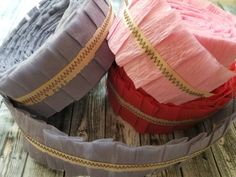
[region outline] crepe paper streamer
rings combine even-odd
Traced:
[[[142,89],[135,89],[134,85],[123,69],[115,65],[113,65],[109,72],[107,85],[108,89],[108,96],[113,109],[116,114],[120,115],[120,117],[129,123],[140,133],[169,133],[175,130],[184,129],[189,128],[195,124],[196,124],[204,119],[208,118],[214,113],[221,109],[235,97],[236,85],[236,76],[229,81],[213,91],[214,94],[215,95],[207,98],[202,98],[179,105],[169,104],[162,104],[158,102],[149,95]],[[230,69],[233,71],[236,71],[235,64],[233,64]]]
[[[104,176],[111,177],[142,177],[154,170],[162,170],[162,169],[194,157],[198,155],[206,150],[224,135],[232,121],[234,120],[236,115],[229,111],[231,107],[225,107],[224,110],[229,114],[218,117],[212,116],[211,119],[209,130],[200,132],[192,137],[182,137],[169,141],[168,143],[156,146],[146,146],[132,147],[120,142],[114,141],[111,139],[100,139],[90,142],[86,142],[80,137],[71,137],[60,131],[53,126],[33,118],[26,112],[14,107],[9,101],[5,100],[6,104],[15,120],[22,132],[24,139],[24,147],[31,157],[37,161],[53,169],[57,169],[64,170],[68,176],[76,176],[80,175],[98,177]]]
[[[180,1],[163,0],[157,1],[153,0],[149,1],[141,1],[133,0],[130,5],[122,10],[111,27],[108,38],[109,46],[116,56],[116,62],[119,66],[124,68],[125,71],[134,83],[136,89],[142,88],[146,92],[161,103],[172,103],[178,105],[200,98],[212,96],[209,93],[232,78],[236,74],[228,70],[228,66],[233,62],[236,56],[236,40],[235,35],[236,25],[236,18],[207,1],[203,1],[195,2],[190,0]]]
[[[2,47],[0,57],[0,69],[3,74],[0,75],[0,92],[5,96],[9,97],[22,107],[34,114],[48,117],[60,111],[71,103],[81,98],[93,88],[100,80],[109,68],[114,60],[114,56],[111,52],[107,44],[106,37],[114,17],[111,5],[105,0],[100,0],[76,1],[66,1],[55,2],[44,9],[40,9],[34,8],[31,13],[31,19],[27,20],[22,20],[16,32],[12,34]],[[55,31],[53,35],[51,35]]]

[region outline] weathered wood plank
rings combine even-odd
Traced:
[[[44,167],[42,167],[29,157],[28,157],[27,153],[23,150],[23,146],[21,133],[18,128],[16,124],[16,123],[13,122],[9,112],[6,111],[4,116],[1,114],[1,120],[5,120],[3,118],[7,117],[11,124],[8,125],[10,126],[5,126],[5,128],[7,127],[9,128],[4,130],[5,134],[4,139],[1,137],[2,144],[2,148],[0,160],[0,176],[3,177],[19,177],[26,176],[24,177],[40,176],[61,177],[63,176],[63,172],[59,172],[48,169]],[[3,105],[3,108],[1,108],[1,113],[5,113],[4,112],[5,109]],[[0,125],[4,125],[5,124],[0,124]],[[1,133],[3,132],[2,130]]]
[[[216,162],[217,162],[217,165],[222,177],[235,177],[236,175],[236,152],[234,147],[236,147],[236,132],[234,128],[231,128],[225,137],[224,137],[214,146],[213,146],[211,150]]]
[[[35,162],[32,158],[28,157],[25,168],[24,172],[22,176],[23,177],[62,177],[64,176],[64,172],[62,171],[58,171],[49,169],[44,166],[39,164]]]
[[[106,112],[105,103],[106,96],[105,98],[106,92],[105,85],[106,81],[106,77],[104,77],[99,84],[82,99],[80,101],[76,102],[69,107],[70,111],[69,111],[63,116],[70,117],[70,120],[66,120],[70,123],[70,126],[68,134],[72,136],[78,136],[82,137],[86,140],[92,141],[93,140],[106,137],[105,136],[105,110]],[[63,176],[67,176],[66,174]]]
[[[89,141],[105,137],[105,110],[106,110],[105,106],[105,102],[106,88],[105,89],[106,81],[106,77],[104,77],[98,85],[88,94],[86,102],[83,104],[87,107],[86,108],[84,111],[84,117],[86,118],[87,126],[89,134]]]
[[[182,171],[183,177],[187,177],[191,176],[196,177],[207,177],[205,176],[214,177],[219,177],[221,176],[214,161],[211,151],[212,150],[207,150],[207,151],[203,153],[197,157],[187,161],[182,164]]]
[[[1,156],[0,169],[1,174],[0,176],[9,177],[13,177],[11,176],[17,177],[21,177],[22,174],[24,170],[25,162],[28,154],[23,151],[22,142],[22,138],[18,129],[17,126],[12,126],[11,133],[9,132],[5,146],[3,151],[3,155]]]
[[[24,163],[26,163],[22,177],[30,177],[34,176],[37,177],[41,176],[56,177],[63,177],[65,176],[64,171],[58,171],[49,169],[46,167],[35,162],[32,158],[28,157],[27,156],[26,162]],[[66,108],[59,114],[57,114],[49,119],[48,119],[47,123],[52,124],[59,129],[64,131],[65,133],[70,134],[72,122],[73,108],[74,103],[72,105]]]
[[[212,148],[206,151],[197,157],[191,160],[184,163],[183,164],[182,168],[183,176],[184,176],[188,177],[189,175],[196,176],[209,176],[220,177],[222,176],[222,172],[219,168],[218,161],[215,160],[215,156],[213,152],[211,151],[218,145],[213,145]],[[200,130],[195,129],[191,129],[186,133],[189,135],[196,134],[197,131],[201,131],[205,130],[206,132],[207,130],[209,131],[211,126],[207,123],[203,124],[200,124],[197,128]],[[229,115],[233,112],[233,103],[234,105],[233,101],[228,107],[229,108],[225,110],[220,112],[215,115],[212,116],[217,117]]]
[[[158,170],[153,172],[152,174],[146,176],[149,177],[182,177],[181,168],[181,166],[177,165],[173,165],[161,171]],[[149,144],[154,145],[159,145],[167,142],[173,139],[174,137],[174,135],[172,134],[163,134],[159,135],[152,135],[150,136],[150,140]],[[142,145],[144,145],[147,143],[143,144],[142,142]],[[148,139],[148,135],[144,135],[147,136]],[[143,134],[142,136],[144,136]]]
[[[17,126],[14,122],[9,112],[4,104],[1,104],[0,110],[0,163],[0,176],[8,177],[11,176],[15,176],[20,177],[24,169],[25,161],[27,157],[27,155],[23,150],[20,133]]]
[[[14,123],[14,122],[10,115],[9,116],[9,112],[4,104],[2,104],[2,97],[0,97],[0,103],[1,101],[0,110],[1,108],[0,117],[0,131],[1,129],[0,134],[0,155],[2,155],[4,148],[5,145],[7,141],[8,135],[9,130],[10,130]]]
[[[72,104],[68,107],[67,107],[59,113],[58,113],[55,115],[51,117],[47,120],[47,123],[52,125],[59,129],[60,130],[68,134],[70,134],[71,128],[71,123],[72,125],[71,120],[72,122],[73,109],[74,103]]]
[[[104,138],[105,136],[105,109],[106,111],[105,104],[105,98],[106,90],[104,86],[105,86],[106,78],[104,77],[98,85],[91,91],[81,100],[73,105],[73,111],[71,123],[71,130],[70,135],[75,136],[85,133],[83,137],[87,137],[89,141],[91,141],[100,138]]]
[[[234,125],[232,125],[230,130],[227,133],[221,140],[216,143],[216,145],[212,146],[211,150],[213,155],[219,171],[222,177],[232,177],[236,176],[236,153],[235,149],[236,145],[236,130]],[[235,108],[236,100],[234,100],[232,110],[235,111]]]

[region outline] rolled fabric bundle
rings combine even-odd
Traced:
[[[211,126],[207,131],[203,131],[193,137],[181,137],[183,138],[173,140],[165,144],[158,146],[153,146],[131,147],[123,143],[113,141],[110,139],[101,139],[90,142],[85,141],[80,137],[70,137],[53,126],[57,123],[52,121],[52,125],[46,124],[39,116],[35,117],[42,120],[37,120],[30,113],[18,108],[23,107],[7,97],[6,96],[5,101],[12,115],[22,132],[24,139],[24,147],[31,157],[33,157],[36,161],[46,165],[51,168],[65,170],[67,176],[88,175],[94,177],[99,177],[103,176],[112,177],[142,177],[149,172],[158,169],[162,169],[170,165],[172,165],[193,157],[201,153],[209,147],[225,134],[231,122],[235,119],[235,114],[230,113],[231,108],[227,107],[225,109],[228,115],[219,116],[217,117],[213,116],[210,122]],[[60,23],[57,29],[62,29],[66,23]],[[70,1],[70,2],[73,7],[73,1]],[[66,14],[70,14],[69,12],[65,12]],[[52,7],[48,9],[53,9]]]
[[[236,54],[235,50],[236,44],[236,18],[232,14],[227,12],[208,1],[204,0],[197,1],[191,0],[167,0],[172,9],[175,9],[181,16],[184,24],[187,28],[196,38],[217,60],[220,63],[227,67],[236,59]]]
[[[90,142],[86,141],[81,137],[71,137],[55,128],[53,124],[51,125],[39,120],[34,119],[30,114],[13,106],[12,103],[5,99],[6,104],[22,132],[24,139],[24,147],[31,157],[37,161],[53,169],[65,170],[67,176],[86,176],[99,177],[103,176],[110,177],[142,177],[152,171],[161,170],[166,167],[182,162],[197,155],[198,155],[207,149],[225,134],[230,124],[235,118],[236,115],[232,113],[232,105],[224,108],[223,113],[218,112],[209,119],[210,126],[207,130],[203,130],[190,137],[183,137],[178,139],[174,139],[165,144],[154,146],[148,145],[135,147],[127,145],[118,141],[112,141],[112,139],[98,139]]]
[[[60,111],[71,103],[81,98],[93,88],[100,80],[109,68],[114,60],[114,56],[108,46],[106,39],[110,26],[113,21],[113,11],[111,5],[105,0],[90,0],[84,1],[80,0],[62,1],[52,0],[54,1],[44,1],[39,8],[35,8],[28,14],[29,19],[23,19],[16,30],[12,32],[8,40],[4,43],[0,49],[0,93],[5,96],[9,97],[22,107],[33,114],[40,115],[44,117],[48,117]]]
[[[108,38],[108,45],[116,56],[116,61],[119,66],[123,68],[134,84],[136,89],[142,89],[160,103],[171,103],[178,105],[200,98],[208,97],[212,96],[212,91],[222,85],[233,77],[236,74],[228,69],[229,64],[233,63],[236,56],[236,40],[235,36],[236,26],[235,27],[236,18],[220,9],[209,2],[204,1],[182,0],[161,0],[157,1],[153,0],[147,1],[143,1],[133,0],[131,4],[123,9],[111,27]]]
[[[142,89],[136,89],[131,79],[127,75],[123,68],[121,68],[114,64],[109,71],[107,84],[108,92],[108,97],[114,111],[117,114],[123,119],[133,126],[138,133],[168,133],[172,132],[176,130],[189,128],[195,124],[209,117],[214,113],[221,109],[235,97],[236,85],[236,77],[234,77],[224,84],[212,92],[214,95],[210,97],[206,98],[201,98],[179,105],[170,104],[165,104],[157,102],[154,98],[149,95]],[[233,71],[236,71],[235,64],[234,64],[229,68]]]

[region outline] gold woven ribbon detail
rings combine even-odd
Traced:
[[[209,148],[211,146],[208,146],[205,148],[201,150],[195,152],[189,155],[171,160],[166,161],[162,162],[153,163],[141,164],[115,164],[109,163],[90,160],[89,160],[62,152],[58,150],[47,146],[43,144],[34,138],[28,135],[27,135],[22,131],[24,136],[29,143],[38,150],[51,156],[56,158],[70,163],[76,165],[93,169],[98,169],[115,172],[132,172],[143,171],[159,169],[167,167],[184,161],[192,158],[200,154]]]
[[[151,123],[162,126],[175,126],[182,125],[180,126],[187,125],[191,125],[191,124],[199,122],[209,117],[211,115],[203,117],[202,118],[194,119],[181,120],[175,121],[167,120],[151,116],[145,113],[138,109],[134,106],[124,100],[117,92],[111,83],[111,82],[108,81],[108,86],[112,92],[116,99],[122,107],[126,109],[132,113],[133,114],[137,116],[138,118],[143,119]]]
[[[201,97],[208,97],[214,95],[208,92],[198,90],[194,88],[182,78],[181,77],[178,73],[173,70],[166,61],[162,58],[158,52],[152,45],[150,41],[146,38],[144,34],[141,30],[136,24],[134,20],[132,18],[127,7],[126,7],[123,13],[123,18],[125,22],[132,34],[136,40],[136,41],[140,47],[145,53],[154,63],[165,77],[174,85],[184,92],[191,95]]]
[[[86,43],[85,47],[81,49],[77,56],[67,65],[51,79],[30,93],[26,95],[19,98],[16,98],[15,100],[22,103],[26,105],[32,105],[38,103],[42,101],[46,98],[55,94],[58,90],[69,82],[78,75],[85,66],[89,64],[89,63],[94,57],[96,52],[99,48],[102,43],[105,39],[108,33],[110,27],[112,23],[114,17],[112,9],[110,5],[109,10],[109,11],[101,27],[98,28],[92,38]]]

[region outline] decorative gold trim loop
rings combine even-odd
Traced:
[[[47,146],[43,144],[34,138],[28,135],[27,135],[22,131],[25,138],[30,144],[38,150],[51,156],[69,163],[80,166],[94,169],[98,169],[115,172],[134,172],[152,170],[164,168],[184,161],[192,158],[200,154],[209,148],[210,146],[207,147],[201,150],[195,152],[190,155],[186,155],[186,156],[170,160],[163,162],[152,163],[142,164],[113,164],[109,163],[90,160],[89,160],[62,152],[58,150]]]
[[[180,89],[182,91],[188,94],[200,97],[208,97],[213,95],[214,94],[203,91],[198,90],[194,88],[188,83],[175,71],[169,65],[160,55],[157,50],[153,47],[150,41],[146,38],[144,34],[134,21],[131,16],[127,7],[126,7],[123,14],[123,18],[125,22],[139,46],[144,52],[154,63],[165,77],[174,85]]]
[[[16,99],[15,100],[26,105],[32,105],[40,102],[56,93],[60,88],[64,86],[79,74],[84,67],[89,64],[89,63],[94,57],[96,52],[99,48],[106,37],[113,20],[114,15],[113,14],[112,8],[110,5],[108,14],[105,19],[101,27],[98,28],[93,36],[87,43],[84,48],[82,48],[76,57],[67,65],[51,79],[28,94]]]
[[[145,113],[138,109],[134,106],[124,100],[117,92],[111,82],[108,81],[108,86],[121,106],[129,111],[138,117],[138,118],[143,119],[153,124],[159,125],[162,126],[178,126],[189,125],[200,122],[201,121],[210,116],[208,116],[196,119],[179,120],[177,121],[173,120],[168,120],[151,116]]]

